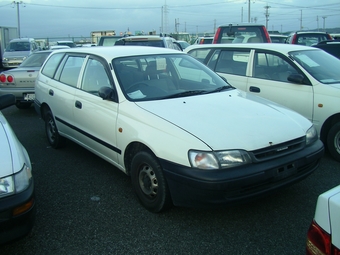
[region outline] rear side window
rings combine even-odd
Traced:
[[[246,76],[246,71],[249,59],[250,51],[239,51],[231,50],[229,51],[221,51],[218,58],[216,65],[215,71],[217,72],[231,74],[237,75]]]
[[[211,50],[209,49],[195,49],[187,53],[191,56],[203,63],[204,63],[204,61]]]
[[[258,26],[235,26],[232,25],[228,26],[223,26],[219,27],[215,35],[214,42],[212,43],[259,43],[270,42],[270,39],[267,31],[265,27],[260,25]]]
[[[41,72],[46,76],[52,78],[53,78],[58,67],[60,62],[64,55],[64,53],[59,53],[61,54],[55,54],[53,55],[48,59]]]
[[[76,87],[80,71],[84,61],[85,57],[81,56],[69,56],[67,59],[63,69],[60,76],[60,82],[64,83],[71,86]]]

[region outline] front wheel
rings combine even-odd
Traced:
[[[51,146],[52,147],[56,149],[61,147],[64,145],[65,139],[64,137],[60,136],[60,135],[57,128],[53,115],[51,111],[48,111],[45,116],[45,130],[47,138],[48,141]]]
[[[334,124],[329,131],[329,132],[327,136],[327,147],[329,152],[334,159],[340,162],[340,122]]]
[[[157,213],[169,208],[172,204],[169,190],[166,181],[164,177],[162,168],[154,156],[149,153],[145,151],[138,152],[133,158],[131,165],[131,178],[133,187],[138,198],[142,205],[147,209],[152,212]]]

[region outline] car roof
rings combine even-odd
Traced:
[[[236,26],[264,26],[263,24],[249,23],[226,23],[228,24],[224,24],[217,26],[220,27],[228,27],[229,25]]]
[[[66,49],[61,49],[57,51],[54,51],[51,55],[63,52],[81,53],[90,54],[94,54],[110,61],[115,58],[130,56],[152,55],[163,54],[184,54],[186,53],[173,49],[163,48],[159,47],[141,46],[128,46],[130,47],[122,46],[102,46],[100,47],[81,47]]]
[[[32,41],[35,39],[31,38],[17,38],[13,39],[9,42],[13,42],[26,41]]]
[[[150,40],[148,41],[155,40],[163,40],[163,38],[173,38],[171,37],[166,36],[152,35],[141,35],[137,36],[130,36],[124,37],[121,39],[129,41],[138,40]]]
[[[287,54],[288,53],[292,51],[303,50],[314,50],[318,48],[316,48],[302,45],[290,44],[266,43],[228,43],[226,44],[208,44],[192,45],[183,50],[185,51],[183,52],[187,52],[190,50],[198,48],[223,48],[250,49],[248,48],[255,49],[262,49],[266,50],[266,49],[283,53]]]

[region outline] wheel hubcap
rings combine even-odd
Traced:
[[[340,132],[339,132],[335,135],[334,140],[334,145],[336,150],[340,155]]]
[[[139,183],[142,191],[148,196],[152,197],[152,198],[156,196],[157,194],[158,186],[158,182],[155,173],[151,167],[147,165],[143,165],[141,170],[139,174]]]
[[[48,132],[50,140],[53,142],[55,141],[56,128],[53,120],[51,118],[48,122]]]

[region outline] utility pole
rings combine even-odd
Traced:
[[[267,5],[264,7],[266,11],[265,10],[266,24],[266,28],[268,31],[268,27],[269,15],[269,8],[270,8],[272,7]]]
[[[248,0],[248,23],[250,23],[250,12],[251,14],[250,9],[250,0]]]
[[[300,19],[300,30],[304,29],[303,28],[302,23],[302,10],[299,11],[301,12]]]
[[[325,31],[325,19],[328,17],[326,16],[322,16],[323,20],[323,31]]]
[[[14,1],[11,3],[16,4],[17,8],[17,16],[18,32],[18,38],[22,37],[21,36],[20,29],[20,17],[19,8],[19,4],[23,4],[23,1]]]

